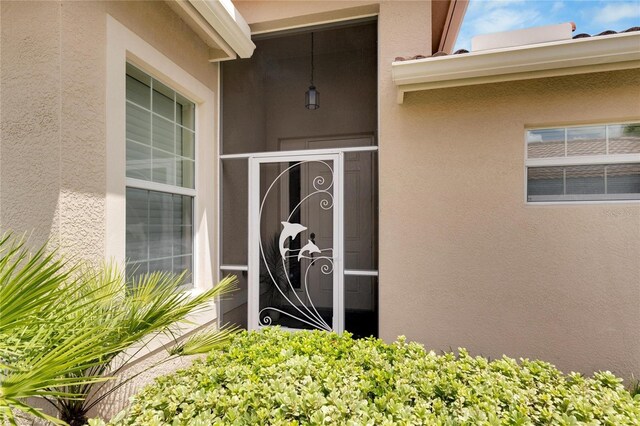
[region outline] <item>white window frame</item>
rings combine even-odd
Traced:
[[[604,126],[611,125],[640,123],[640,119],[634,120],[595,122],[567,125],[562,124],[554,125],[525,127],[523,138],[524,142],[524,200],[526,205],[531,206],[558,205],[601,204],[617,204],[640,203],[640,200],[569,200],[547,201],[529,201],[528,196],[528,169],[531,167],[547,167],[570,166],[593,165],[611,165],[640,163],[640,153],[636,154],[608,154],[589,156],[556,157],[528,159],[528,149],[527,132],[534,130],[554,129],[559,128],[565,129],[565,140],[566,138],[566,129],[572,128],[598,126]],[[608,141],[608,133],[606,136]]]
[[[197,194],[194,181],[194,188],[176,185],[161,183],[150,180],[126,177],[126,189],[130,188],[163,193],[173,195],[188,196],[191,201],[191,216],[189,220],[191,223],[191,263],[190,267],[193,272],[194,266],[195,249],[194,240],[195,228],[193,224],[194,208]],[[151,80],[149,91],[150,96],[149,100],[150,104],[148,108],[134,102],[126,98],[127,105],[132,105],[147,112],[150,118],[155,115],[164,118],[153,110],[154,82],[159,80],[153,79],[146,72],[140,70]],[[177,121],[176,112],[176,103],[173,104],[174,116],[172,122],[172,127],[181,126]],[[194,279],[193,274],[187,277],[187,282],[189,287],[193,287],[193,281]],[[193,129],[194,135],[194,147],[195,149],[196,131],[195,122]],[[153,135],[153,120],[150,121],[150,131]],[[151,159],[150,166],[152,170],[156,167]],[[196,160],[194,155],[194,172],[196,169]],[[175,95],[185,96],[174,90]],[[174,163],[179,158],[174,155]],[[165,84],[169,89],[173,90],[170,85]],[[197,116],[197,106],[195,106],[195,113]],[[174,95],[174,103],[177,97]],[[147,255],[147,263],[150,262]],[[172,262],[175,256],[171,256]],[[173,268],[172,270],[167,272],[174,272]],[[131,64],[128,60],[127,64]],[[190,98],[188,101],[192,102]],[[147,249],[149,244],[147,243]]]
[[[107,160],[106,169],[107,192],[106,197],[106,240],[105,247],[106,257],[123,265],[125,261],[126,223],[126,187],[132,187],[193,196],[193,283],[192,294],[199,294],[213,287],[217,266],[213,251],[217,245],[217,235],[214,231],[217,220],[217,207],[215,190],[206,191],[199,188],[214,188],[217,174],[217,163],[218,141],[214,114],[216,98],[213,91],[108,14],[107,19],[106,105]],[[196,104],[195,129],[195,166],[194,189],[185,188],[126,177],[126,62],[133,65],[192,101]]]

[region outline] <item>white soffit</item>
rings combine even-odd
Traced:
[[[202,16],[237,55],[242,58],[250,58],[256,46],[251,39],[251,32],[249,26],[230,0],[187,0]]]
[[[398,89],[398,103],[402,103],[406,92],[490,83],[606,71],[640,68],[640,32],[632,32],[612,35],[600,36],[474,52],[462,54],[392,62],[392,78]]]

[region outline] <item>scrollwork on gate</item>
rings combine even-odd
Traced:
[[[319,248],[311,238],[298,250],[291,250],[286,246],[287,242],[300,238],[302,233],[307,230],[307,226],[297,223],[292,223],[291,219],[295,212],[305,203],[317,202],[322,210],[328,210],[333,209],[334,201],[332,192],[334,172],[331,166],[325,161],[314,160],[312,161],[301,161],[289,166],[276,177],[267,190],[261,202],[259,213],[260,224],[262,220],[263,207],[271,191],[280,180],[284,176],[296,167],[300,167],[304,164],[317,163],[327,168],[330,172],[331,179],[328,183],[323,175],[314,176],[312,181],[313,191],[302,199],[290,212],[286,220],[281,222],[282,226],[278,240],[280,256],[286,279],[287,292],[282,290],[274,275],[275,271],[270,270],[263,248],[262,238],[259,239],[260,254],[270,279],[270,284],[275,286],[283,300],[290,305],[292,313],[274,306],[268,306],[259,310],[260,326],[272,326],[273,320],[269,312],[276,312],[299,321],[312,327],[322,330],[331,331],[331,327],[320,315],[309,293],[308,282],[310,268],[314,265],[320,265],[320,272],[325,275],[332,275],[334,266],[333,248]],[[298,295],[289,277],[288,259],[299,262],[303,259],[311,260],[304,271],[302,286],[309,304],[304,303]],[[294,298],[289,298],[287,294],[293,294]],[[331,253],[330,257],[327,253]]]

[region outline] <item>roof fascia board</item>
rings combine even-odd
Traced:
[[[445,23],[438,50],[439,51],[450,53],[452,52],[460,30],[470,0],[452,0],[447,14],[447,18]]]
[[[188,0],[190,4],[194,7],[223,39],[237,54],[241,58],[250,58],[256,46],[251,39],[251,32],[249,26],[230,0]]]
[[[546,77],[622,69],[637,68],[640,61],[640,33],[634,32],[605,36],[506,48],[465,54],[396,62],[392,63],[392,78],[399,91],[398,102],[402,103],[404,92],[430,89]]]
[[[167,2],[170,7],[188,24],[209,47],[209,61],[212,62],[235,59],[237,58],[235,51],[231,48],[194,7],[189,3],[185,1],[177,1],[173,0]]]

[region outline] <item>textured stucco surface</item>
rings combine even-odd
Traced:
[[[380,334],[389,341],[402,334],[438,351],[462,346],[485,356],[537,357],[553,362],[561,369],[586,372],[607,368],[626,377],[640,374],[640,207],[639,203],[530,206],[524,203],[524,130],[526,126],[640,119],[640,71],[634,70],[436,90],[409,94],[403,105],[398,105],[389,67],[395,57],[431,53],[430,8],[427,1],[390,1],[380,2],[379,28],[380,262]],[[2,23],[0,190],[0,226],[21,231],[33,231],[37,242],[50,238],[81,258],[100,259],[104,256],[105,137],[104,86],[105,17],[107,12],[215,91],[217,69],[206,61],[208,50],[163,2],[67,2],[17,3],[2,1]],[[252,23],[291,16],[275,5],[247,15]],[[327,10],[332,1],[316,7],[300,6],[305,14]]]
[[[439,351],[465,346],[475,353],[490,356],[538,357],[556,363],[561,369],[586,372],[607,368],[626,377],[640,375],[640,207],[639,203],[527,206],[524,200],[524,128],[530,126],[640,119],[640,71],[634,70],[436,90],[409,94],[403,105],[397,105],[390,64],[396,56],[428,55],[431,44],[430,8],[427,2],[380,1],[379,26],[380,266],[380,334],[387,341],[403,334]],[[237,5],[250,24],[325,11],[334,3],[294,2],[285,10],[276,2],[241,2]]]
[[[210,89],[217,93],[217,65],[209,62],[209,49],[183,21],[162,1],[117,2],[35,1],[23,2],[1,1],[0,122],[0,229],[30,234],[30,243],[37,246],[48,240],[70,257],[101,262],[105,255],[105,242],[108,232],[124,232],[124,230],[107,230],[105,222],[106,174],[106,81],[107,15],[112,16]],[[184,366],[186,361],[179,360],[150,371],[130,382],[123,390],[106,401],[95,413],[107,417],[121,409],[133,392],[156,375]],[[131,368],[142,369],[154,362],[157,355],[141,361]]]
[[[525,205],[524,126],[638,119],[640,115],[640,70],[633,70],[410,93],[392,121],[383,113],[382,120],[387,123],[381,142],[380,192],[381,196],[381,251],[380,320],[382,337],[389,340],[402,333],[435,349],[466,347],[478,355],[540,358],[556,364],[563,371],[575,370],[587,373],[605,368],[626,377],[640,374],[640,203],[607,204]]]
[[[106,62],[106,16],[110,14],[211,89],[217,91],[217,65],[208,62],[208,48],[163,1],[142,2],[38,1],[23,2],[1,1],[2,60],[0,70],[1,83],[0,208],[0,229],[31,234],[30,242],[36,246],[48,241],[61,247],[66,254],[93,261],[104,260],[106,232],[105,219],[106,170],[105,84]]]
[[[104,12],[91,3],[79,3],[64,2],[59,6],[60,38],[60,70],[61,82],[60,107],[60,156],[58,161],[60,173],[59,206],[60,234],[62,250],[91,260],[104,258],[104,242],[106,230],[104,225],[105,165],[105,109],[104,105],[105,87],[104,71],[105,66]]]
[[[33,232],[31,241],[40,244],[50,238],[55,243],[59,242],[59,191],[61,182],[59,161],[61,132],[60,115],[61,94],[60,51],[60,34],[58,26],[50,23],[59,19],[59,5],[55,2],[35,4],[0,2],[1,46],[0,87],[2,110],[0,121],[1,138],[0,189],[0,224],[3,229],[12,229],[19,232]]]

